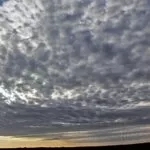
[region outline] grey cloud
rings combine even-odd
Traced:
[[[140,108],[137,104],[141,102],[148,102],[150,97],[149,92],[149,37],[149,17],[150,12],[148,0],[139,1],[137,0],[132,1],[124,0],[98,0],[78,1],[74,0],[70,1],[63,0],[60,2],[52,0],[38,1],[15,1],[7,1],[3,6],[0,6],[0,14],[2,17],[0,20],[0,65],[1,63],[0,72],[1,94],[1,103],[5,113],[1,115],[3,125],[1,131],[5,129],[3,133],[11,127],[8,133],[15,127],[14,131],[19,132],[24,128],[24,132],[31,132],[30,125],[44,126],[41,132],[47,129],[48,125],[65,123],[69,123],[76,124],[76,123],[85,124],[97,123],[102,124],[108,122],[114,122],[117,118],[127,119],[129,124],[131,115],[131,122],[144,122],[143,118],[149,111],[145,108]],[[8,100],[9,106],[5,105]],[[11,8],[9,13],[7,8]],[[143,110],[138,112],[139,108]],[[145,122],[149,122],[148,118]]]

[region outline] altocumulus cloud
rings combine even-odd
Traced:
[[[150,15],[149,0],[68,0],[35,0],[12,0],[4,2],[0,9],[0,108],[0,131],[2,135],[17,134],[23,134],[35,132],[41,128],[40,132],[47,132],[48,127],[54,128],[54,126],[91,124],[94,123],[99,125],[112,122],[141,123],[145,123],[149,122],[149,109],[150,103],[149,101],[150,95]]]

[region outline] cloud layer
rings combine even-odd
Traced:
[[[150,96],[150,66],[149,68],[150,60],[150,40],[150,15],[149,0],[69,0],[43,0],[45,1],[37,0],[15,0],[11,1],[6,1],[0,8],[0,95],[1,111],[0,115],[1,129],[2,134],[11,134],[13,130],[20,133],[22,128],[26,132],[36,131],[39,127],[44,132],[50,125],[53,130],[53,125],[90,124],[92,123],[99,124],[114,122],[140,123],[145,122],[149,123],[149,108],[150,104],[149,100]],[[11,127],[11,131],[7,130]]]

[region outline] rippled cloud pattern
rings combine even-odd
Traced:
[[[36,133],[43,133],[51,130],[57,130],[63,127],[69,127],[86,125],[87,126],[94,125],[98,127],[107,125],[124,123],[127,124],[137,124],[150,123],[150,27],[150,0],[42,0],[9,0],[5,2],[1,0],[0,3],[0,134],[5,135]]]

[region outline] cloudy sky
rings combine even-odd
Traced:
[[[95,129],[100,129],[104,127],[111,128],[115,126],[144,125],[149,125],[150,121],[150,38],[150,0],[6,0],[0,0],[0,136],[31,136],[48,133],[72,131]],[[143,136],[147,138],[148,134]],[[92,137],[97,135],[93,134]]]

